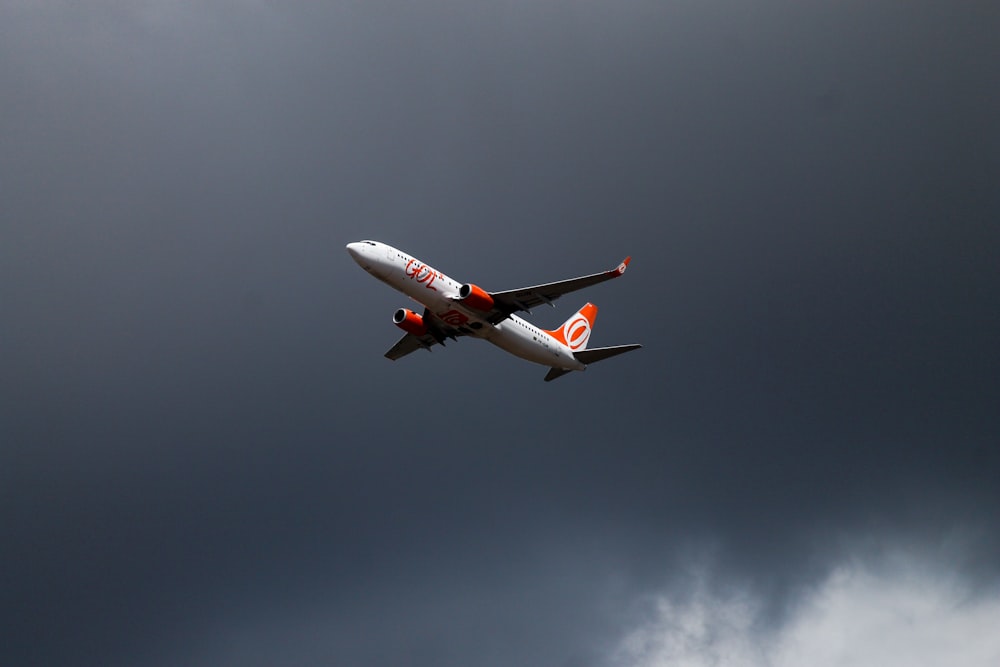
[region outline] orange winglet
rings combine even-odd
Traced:
[[[625,271],[629,264],[631,260],[631,256],[627,256],[616,268],[611,270],[606,273],[615,277],[622,275]]]

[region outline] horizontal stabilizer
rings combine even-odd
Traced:
[[[641,344],[628,344],[624,345],[588,349],[574,352],[574,357],[579,361],[588,365],[626,352],[641,348]]]
[[[624,345],[590,349],[574,352],[574,357],[579,361],[587,365],[643,347],[639,344]],[[548,372],[544,378],[544,381],[548,382],[560,377],[565,374],[572,371],[553,367]]]
[[[544,378],[544,382],[549,382],[568,373],[572,371],[558,368],[551,368],[548,372]]]

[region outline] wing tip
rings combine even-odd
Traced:
[[[631,261],[631,256],[627,256],[617,267],[609,272],[608,273],[615,277],[622,275],[626,270]]]

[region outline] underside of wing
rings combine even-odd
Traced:
[[[420,337],[407,333],[391,348],[385,353],[385,357],[394,361],[419,349],[425,349],[430,350],[433,345],[438,342],[428,335]]]
[[[419,349],[431,350],[434,345],[439,344],[443,346],[445,339],[449,338],[453,340],[468,334],[464,331],[460,330],[444,322],[426,308],[422,316],[422,322],[426,328],[426,333],[420,336],[410,333],[406,334],[391,348],[383,356],[392,360],[396,360]]]
[[[552,305],[553,301],[566,294],[618,277],[624,273],[630,261],[630,257],[626,257],[616,268],[603,272],[566,280],[513,290],[490,293],[494,303],[494,307],[488,319],[494,323],[501,321],[513,313],[519,311],[529,311],[533,308],[543,304]]]

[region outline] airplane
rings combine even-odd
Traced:
[[[445,340],[466,336],[483,339],[518,357],[550,368],[544,379],[546,383],[572,371],[582,371],[592,363],[640,348],[639,344],[586,349],[598,308],[593,303],[587,303],[555,330],[542,329],[513,314],[544,304],[552,306],[554,300],[565,294],[618,277],[624,273],[631,259],[627,257],[612,270],[567,280],[500,292],[488,292],[473,283],[461,284],[423,262],[387,244],[369,240],[346,244],[346,249],[356,263],[376,278],[408,296],[424,307],[421,315],[405,307],[395,311],[392,320],[406,334],[383,355],[394,361],[418,349],[431,349],[436,343],[444,346]]]

